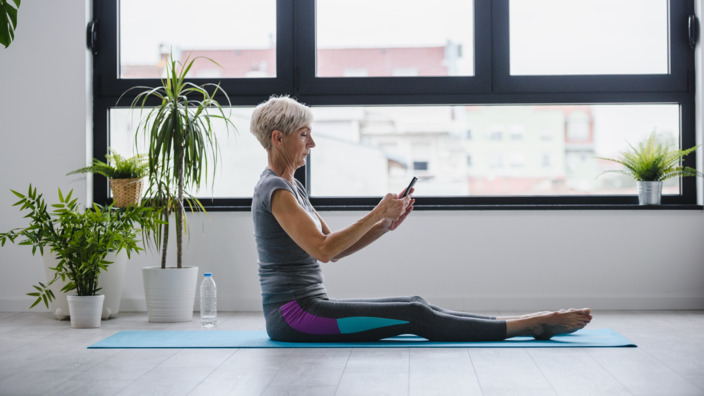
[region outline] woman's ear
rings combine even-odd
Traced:
[[[276,147],[280,147],[283,140],[283,134],[282,132],[278,130],[274,130],[271,135],[272,144]]]

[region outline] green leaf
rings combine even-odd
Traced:
[[[25,199],[25,196],[22,194],[14,190],[10,190],[13,194],[17,196],[18,198]]]
[[[34,307],[39,304],[42,300],[41,296],[40,298],[39,296],[33,303],[32,305],[31,303],[30,309]],[[47,306],[48,308],[48,303]]]
[[[20,5],[20,0],[14,0],[15,6],[14,6],[8,1],[4,1],[0,2],[0,42],[6,49],[14,39],[14,33],[18,23],[17,12]]]

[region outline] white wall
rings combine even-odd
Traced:
[[[328,292],[335,297],[353,297],[418,294],[452,308],[472,310],[501,309],[552,309],[569,306],[590,306],[597,309],[623,309],[704,308],[704,214],[700,211],[586,211],[416,211],[404,226],[364,252],[337,263],[324,264]],[[0,49],[0,231],[24,224],[17,209],[11,206],[15,199],[8,189],[26,190],[30,181],[52,201],[58,188],[74,190],[85,202],[88,188],[85,177],[65,177],[65,173],[85,164],[90,132],[89,55],[85,48],[85,26],[89,13],[89,0],[65,2],[36,0],[22,3],[16,41],[7,49]],[[219,286],[220,308],[226,310],[258,310],[260,305],[255,249],[249,212],[215,212],[190,216],[192,233],[185,255],[186,263],[214,273]],[[32,257],[28,247],[8,245],[0,249],[0,311],[19,311],[28,308],[32,298],[25,296],[33,284],[44,279],[40,257]],[[158,264],[157,253],[135,256],[127,269],[122,311],[145,310],[140,267]],[[345,226],[361,215],[355,212],[322,212],[333,228]]]

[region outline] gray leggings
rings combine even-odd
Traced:
[[[267,332],[271,340],[293,342],[337,342],[378,340],[403,334],[414,334],[432,341],[490,341],[506,339],[506,322],[492,317],[448,310],[432,305],[420,297],[398,297],[375,299],[329,299],[325,296],[315,296],[282,303],[264,305]]]

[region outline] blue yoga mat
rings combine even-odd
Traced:
[[[272,348],[395,348],[399,347],[432,348],[492,348],[579,347],[633,347],[637,346],[618,333],[610,329],[584,329],[571,334],[556,336],[546,341],[534,339],[530,337],[517,337],[495,342],[432,342],[417,336],[405,335],[374,342],[322,343],[303,343],[279,342],[270,340],[265,331],[229,331],[209,330],[187,331],[121,331],[88,347],[89,349],[112,348]]]

